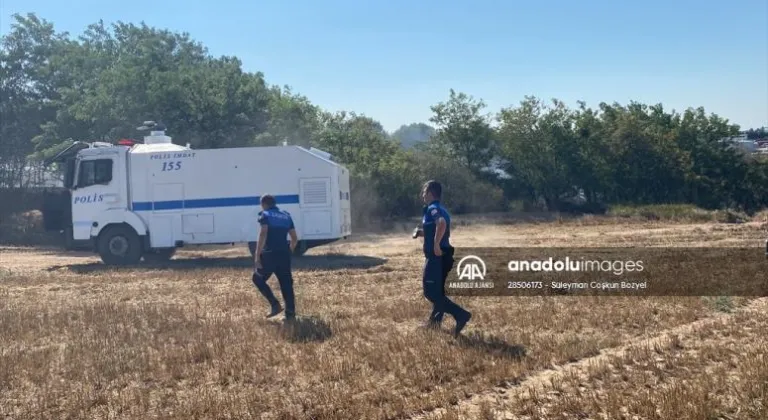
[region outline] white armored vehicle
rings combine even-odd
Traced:
[[[252,147],[196,150],[172,143],[163,126],[147,121],[144,128],[152,131],[141,144],[123,140],[117,144],[77,142],[50,161],[65,164],[65,191],[47,195],[43,211],[46,229],[63,231],[73,243],[87,243],[109,265],[135,264],[142,258],[149,260],[169,259],[177,248],[191,245],[247,243],[253,254],[259,231],[260,194],[272,194],[280,207],[293,215],[299,240],[296,253],[303,254],[307,249],[345,238],[351,234],[350,179],[348,170],[322,151],[295,146]]]

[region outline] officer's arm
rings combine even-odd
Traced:
[[[434,240],[434,247],[438,248],[446,230],[447,224],[445,219],[438,208],[432,208],[429,212],[429,217],[434,221],[436,226]]]
[[[294,230],[293,228],[289,230],[290,239],[290,247],[292,253],[295,249],[297,245],[298,240],[297,235],[295,229]]]
[[[290,247],[292,253],[295,249],[297,245],[298,240],[294,224],[292,219],[291,218],[289,229],[289,233],[291,241],[290,242]]]
[[[259,261],[264,246],[266,241],[269,225],[268,227],[268,222],[265,216],[261,215],[259,218],[260,230],[259,236],[257,244],[257,248],[255,254],[255,261]]]
[[[436,222],[436,229],[435,233],[434,242],[435,247],[439,247],[442,239],[445,233],[447,224],[443,217],[439,217]]]

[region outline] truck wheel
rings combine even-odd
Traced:
[[[98,245],[98,252],[103,262],[108,265],[128,265],[137,264],[140,260],[142,256],[142,249],[139,237],[133,229],[126,226],[119,225],[109,227],[99,236]]]
[[[300,240],[297,244],[296,248],[294,250],[293,255],[296,256],[303,256],[307,251],[309,249],[306,241]]]
[[[163,249],[153,250],[145,253],[143,256],[144,261],[148,263],[158,263],[165,262],[171,259],[175,254],[177,248],[161,248]]]

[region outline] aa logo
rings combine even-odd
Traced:
[[[468,255],[460,260],[457,265],[457,273],[459,280],[484,280],[486,273],[486,266],[483,260],[476,256],[472,255]]]

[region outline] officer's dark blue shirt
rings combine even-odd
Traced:
[[[277,207],[259,212],[258,222],[263,226],[268,226],[267,238],[262,252],[290,251],[290,245],[287,236],[289,231],[295,228],[291,215],[287,212],[282,210]]]
[[[435,233],[437,229],[437,222],[441,217],[445,219],[446,225],[446,229],[440,244],[440,248],[446,248],[450,246],[450,238],[451,220],[450,215],[446,209],[437,200],[432,202],[424,208],[422,221],[424,237],[424,251],[427,256],[434,255],[434,243]]]

